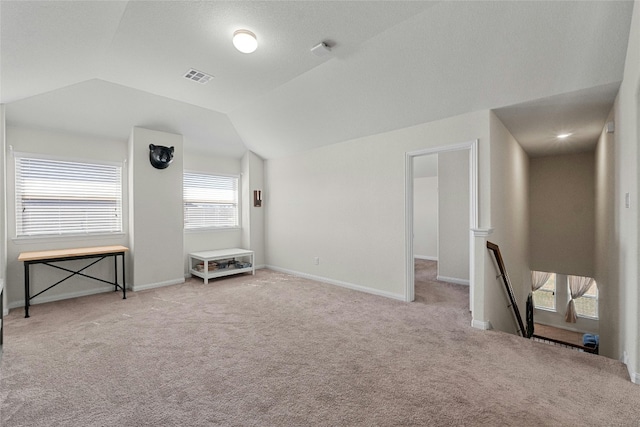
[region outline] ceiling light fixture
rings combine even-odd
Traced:
[[[571,133],[564,133],[562,134],[558,134],[557,137],[559,139],[565,139],[572,135]]]
[[[257,48],[257,38],[253,32],[246,30],[242,29],[234,32],[233,39],[233,43],[237,50],[243,53],[250,53],[254,52]]]

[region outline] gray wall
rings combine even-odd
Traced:
[[[629,372],[634,382],[640,384],[640,293],[638,286],[640,275],[638,258],[639,224],[638,202],[640,198],[640,188],[638,184],[638,169],[640,165],[640,151],[638,147],[640,132],[640,1],[635,1],[623,80],[614,107],[616,122],[616,131],[614,135],[615,155],[615,188],[614,235],[616,259],[613,266],[620,291],[618,308],[620,323],[619,331],[621,343],[619,356],[628,363]],[[631,195],[631,205],[627,208],[623,202],[626,192]]]
[[[176,283],[184,282],[183,219],[183,136],[136,127],[132,131],[129,141],[129,199],[131,264],[130,273],[132,289],[136,290]],[[174,160],[166,169],[155,169],[149,162],[149,144],[174,147]]]
[[[241,160],[242,170],[242,203],[243,207],[242,216],[242,248],[249,249],[254,251],[254,263],[258,266],[263,266],[265,262],[264,245],[264,214],[268,196],[264,191],[264,160],[251,151],[247,151]],[[262,206],[258,207],[254,206],[254,198],[253,193],[256,189],[262,191]]]
[[[331,145],[281,158],[267,160],[265,172],[267,188],[266,248],[267,264],[280,269],[299,273],[370,292],[401,299],[406,298],[407,271],[405,221],[405,152],[460,143],[480,139],[479,151],[481,180],[488,181],[489,172],[488,111],[481,111],[438,121]],[[480,221],[489,221],[489,188],[480,188]],[[319,266],[314,264],[314,257],[320,258]]]
[[[6,136],[5,105],[0,103],[0,187],[2,190],[2,194],[0,197],[0,281],[2,281],[0,288],[4,288],[6,281],[7,246],[6,233],[6,213],[5,209],[6,205],[6,191],[4,191],[6,179],[5,175],[6,167]],[[3,294],[3,308],[4,314],[8,313],[7,296],[6,290]]]
[[[132,143],[131,152],[127,141],[110,140],[58,131],[40,130],[8,126],[7,131],[7,144],[15,151],[83,160],[107,161],[121,163],[123,167],[123,233],[114,235],[58,237],[23,239],[15,239],[14,164],[12,151],[6,151],[7,184],[6,189],[8,234],[7,239],[6,290],[7,304],[5,309],[23,306],[23,265],[16,260],[20,252],[106,245],[122,245],[131,247],[131,252],[127,257],[128,286],[137,289],[182,282],[188,272],[186,257],[189,252],[242,246],[242,229],[219,231],[202,231],[183,233],[182,189],[182,169],[198,172],[241,175],[241,160],[204,153],[185,152],[182,147],[182,136],[138,128],[131,133],[136,137]],[[112,287],[89,279],[74,277],[38,297],[34,303],[56,300],[103,292],[112,292]],[[172,164],[167,169],[160,171],[151,167],[148,158],[148,141],[161,145],[174,145],[177,151]],[[64,277],[65,273],[40,265],[31,267],[32,293]],[[113,267],[111,262],[100,262],[88,270],[91,274],[108,279],[113,277]],[[262,175],[262,160],[256,157],[251,164],[252,174],[258,183]],[[69,262],[69,266],[85,266],[86,262]],[[258,224],[262,221],[253,214],[249,218]],[[256,262],[265,256],[256,250]],[[253,232],[260,233],[259,225],[254,225]]]
[[[438,210],[439,248],[438,279],[457,283],[468,284],[469,280],[470,211],[469,164],[469,150],[463,150],[438,153],[438,172],[439,194]]]
[[[524,308],[527,294],[530,288],[528,239],[529,219],[527,190],[528,185],[529,157],[493,112],[490,116],[491,132],[491,177],[490,184],[481,181],[482,186],[489,185],[491,189],[491,231],[486,239],[499,245],[510,278],[519,307]],[[485,286],[484,291],[485,308],[491,315],[490,320],[494,328],[517,334],[517,327],[505,293],[504,286],[499,278],[494,259],[492,255],[485,258],[484,269]],[[477,251],[488,252],[485,240]]]
[[[185,271],[188,275],[189,270],[188,265],[188,253],[200,251],[242,247],[242,230],[238,228],[236,229],[214,230],[190,230],[184,232],[184,265]],[[242,171],[240,159],[222,157],[204,153],[190,152],[184,151],[184,171],[208,174],[216,174],[240,176]],[[240,177],[240,184],[244,183],[244,177]],[[241,212],[244,213],[246,209],[241,208]]]
[[[619,314],[619,287],[614,266],[615,262],[615,251],[610,250],[615,247],[614,235],[615,181],[615,168],[614,157],[615,153],[614,134],[606,133],[603,129],[595,151],[595,187],[596,191],[595,210],[595,250],[594,277],[598,285],[599,297],[600,354],[613,358],[618,358],[620,353],[620,337],[618,332],[620,327]],[[614,120],[613,110],[606,121]]]
[[[9,307],[22,307],[24,303],[24,274],[23,265],[17,261],[18,255],[22,252],[108,245],[121,245],[128,246],[128,204],[123,202],[123,226],[124,230],[123,234],[83,237],[15,238],[15,164],[12,152],[31,153],[73,159],[116,162],[123,165],[123,200],[126,201],[128,192],[126,167],[127,151],[126,141],[117,141],[60,132],[38,130],[8,126],[6,130],[7,134],[6,172],[7,230],[7,265],[6,288]],[[32,303],[43,302],[113,290],[111,286],[80,277],[74,277],[34,299]],[[32,295],[68,275],[43,265],[34,265],[31,269]],[[113,278],[113,264],[109,262],[100,262],[86,271],[90,274],[109,279]],[[88,263],[81,261],[73,261],[67,266],[80,268]]]
[[[427,259],[434,260],[438,260],[438,176],[422,177],[414,179],[414,254],[415,258]]]
[[[593,152],[566,155],[532,158],[530,164],[530,213],[531,217],[530,232],[531,268],[535,270],[594,277],[595,201],[595,160]]]

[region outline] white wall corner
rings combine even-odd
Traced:
[[[476,329],[486,330],[490,330],[494,328],[492,326],[490,321],[482,321],[474,319],[473,318],[471,326]]]
[[[436,280],[456,284],[469,286],[469,280],[467,279],[462,279],[449,277],[445,276],[437,275]]]
[[[323,283],[329,284],[367,293],[402,301],[405,301],[405,296],[400,294],[393,293],[350,283],[319,276],[309,274],[273,266],[267,264],[266,268],[279,272]]]
[[[185,278],[175,279],[166,281],[141,285],[133,285],[131,288],[132,291],[138,291],[156,288],[174,285],[177,284],[181,284],[185,282]]]
[[[640,373],[638,373],[634,372],[629,364],[627,364],[627,367],[629,375],[631,382],[635,384],[640,385]]]
[[[416,259],[419,259],[433,261],[438,261],[438,257],[423,255],[414,255],[415,260]]]

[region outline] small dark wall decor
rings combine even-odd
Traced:
[[[150,143],[149,147],[150,151],[149,155],[151,164],[154,168],[159,169],[163,169],[167,168],[173,159],[174,147],[158,146]]]
[[[254,207],[261,207],[262,205],[262,191],[260,190],[254,190],[253,195],[254,193]]]

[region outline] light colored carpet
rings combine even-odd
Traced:
[[[436,283],[423,277],[417,284],[418,303],[405,303],[265,270],[255,274],[216,280],[205,286],[200,279],[180,285],[128,294],[127,301],[112,293],[32,306],[32,318],[24,319],[22,309],[12,310],[5,323],[5,347],[0,370],[0,420],[2,427],[23,426],[352,426],[499,425],[528,426],[551,425],[637,426],[640,419],[640,388],[629,381],[624,365],[614,360],[554,347],[499,332],[470,329],[467,289],[463,286]]]

